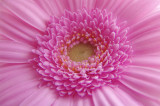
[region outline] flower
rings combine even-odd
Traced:
[[[117,0],[102,0],[98,1],[94,0],[80,0],[74,1],[70,0],[29,0],[25,1],[19,0],[12,1],[4,0],[0,2],[0,51],[0,84],[1,82],[0,91],[0,104],[3,106],[19,106],[61,106],[65,105],[70,106],[150,106],[158,106],[160,103],[160,48],[160,13],[157,7],[159,4],[159,0],[124,0],[115,1]]]

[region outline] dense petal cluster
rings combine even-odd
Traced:
[[[65,13],[61,18],[52,17],[52,18],[48,25],[46,35],[37,37],[38,44],[37,50],[33,51],[39,56],[35,59],[38,64],[36,68],[38,73],[42,75],[42,79],[44,80],[46,84],[52,88],[56,88],[61,96],[66,95],[71,95],[77,93],[81,96],[83,96],[87,94],[91,95],[92,90],[103,85],[108,85],[115,82],[120,76],[121,70],[123,67],[123,65],[130,62],[129,58],[132,51],[126,35],[128,29],[124,27],[124,23],[117,23],[116,19],[112,17],[112,13],[108,13],[104,10],[95,9],[91,11],[84,9],[77,12],[64,11]],[[72,61],[68,55],[68,51],[74,46],[81,43],[86,44],[90,44],[94,49],[94,55],[90,56],[87,60],[79,61]]]

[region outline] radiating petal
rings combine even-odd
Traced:
[[[22,20],[17,17],[6,12],[2,12],[1,10],[0,15],[1,15],[0,20],[0,35],[1,35],[17,42],[20,42],[25,43],[30,45],[34,45],[36,35],[40,34],[41,32],[32,26],[28,24]]]
[[[39,7],[43,9],[49,16],[56,15],[54,16],[59,16],[63,14],[63,12],[59,6],[57,2],[60,2],[56,0],[34,0],[35,2],[36,3],[37,3]]]
[[[72,101],[73,97],[72,96],[68,96],[64,97],[59,96],[52,105],[55,106],[72,106],[73,102],[73,99]]]
[[[112,12],[115,17],[118,17],[118,20],[121,21],[127,21],[129,26],[130,25],[137,23],[140,19],[141,20],[148,15],[155,9],[159,2],[159,0],[144,0],[146,1],[140,0],[84,0],[85,7],[91,9],[95,8],[106,9],[109,11],[107,12]]]
[[[9,40],[9,39],[3,36],[0,36],[0,39],[3,40]]]
[[[156,55],[158,56],[154,55],[147,55],[145,56],[134,56],[132,59],[132,64],[138,66],[151,67],[160,69],[160,56]]]
[[[126,106],[141,106],[142,104],[137,101],[128,93],[124,90],[118,87],[117,88],[116,87],[114,91],[119,98],[125,105]]]
[[[160,99],[160,90],[159,92],[160,86],[157,85],[146,81],[145,80],[141,80],[136,78],[133,78],[129,76],[125,76],[121,81],[122,83],[128,87],[136,92],[141,94],[142,95],[143,95],[152,99],[158,100],[160,101],[159,97]]]
[[[3,2],[1,4],[1,8],[5,8],[6,9],[10,12],[16,16],[20,19],[27,23],[27,24],[31,25],[36,28],[42,31],[44,31],[46,26],[46,22],[49,20],[49,16],[40,8],[31,0],[24,1],[22,0],[13,0],[15,1],[7,0],[3,0]]]
[[[25,99],[23,99],[25,100],[21,102],[20,106],[51,106],[53,103],[57,98],[57,96],[55,92],[53,92],[53,89],[48,88],[44,87],[46,88],[40,88]]]
[[[159,103],[156,101],[155,101],[152,99],[140,94],[140,93],[135,92],[135,91],[124,84],[123,83],[119,83],[119,88],[117,88],[121,91],[123,91],[127,94],[134,100],[137,102],[134,102],[138,104],[133,106],[159,106]]]
[[[57,0],[59,1],[54,0],[54,2],[57,2],[58,7],[59,5],[59,9],[60,9],[64,12],[65,9],[67,9],[71,11],[77,11],[78,9],[82,9],[83,4],[82,3],[83,0]]]
[[[34,0],[39,6],[45,10],[45,12],[49,15],[62,16],[60,15],[64,14],[64,10],[67,10],[65,9],[72,11],[77,11],[77,10],[82,8],[82,0]]]
[[[123,75],[128,76],[134,77],[134,78],[146,81],[156,85],[159,85],[160,87],[160,76],[159,78],[160,74],[160,70],[158,69],[146,67],[140,66],[133,66],[132,65],[128,66],[129,68],[123,72]]]
[[[86,8],[91,10],[92,9],[96,8],[96,3],[98,3],[98,0],[81,0],[83,1],[82,4],[83,2],[82,6]],[[104,3],[104,2],[103,1],[103,3]]]
[[[95,106],[125,106],[126,103],[119,98],[122,98],[118,96],[120,95],[117,94],[115,89],[110,87],[111,86],[106,86],[104,87],[103,87],[99,89],[98,89],[94,92],[93,93],[93,100],[95,104]]]
[[[121,89],[122,85],[120,85],[114,88],[110,87],[107,86],[100,89],[98,89],[94,92],[93,93],[93,100],[95,104],[95,106],[127,106],[125,105],[134,106],[142,106],[141,102],[136,100],[134,96],[131,96],[135,94],[131,94],[127,92],[123,89]]]
[[[73,102],[74,100],[73,105],[74,106],[76,105],[77,106],[84,106],[84,102],[82,97],[81,99],[79,96],[78,96],[74,97],[74,98]]]
[[[30,46],[24,44],[18,43],[12,41],[4,40],[0,40],[0,62],[13,63],[22,63],[29,62],[27,61],[33,57],[32,50],[33,48]]]
[[[121,18],[122,20],[126,20],[130,26],[131,25],[134,24],[140,21],[141,20],[142,20],[147,16],[154,13],[154,11],[160,2],[159,0],[134,0],[133,1],[127,0],[129,1],[125,0],[127,2],[126,5],[127,6],[125,6],[121,8],[121,4],[123,6],[124,0],[122,0],[120,5],[117,6],[117,8],[116,7],[113,13],[117,14],[116,16]],[[120,11],[116,12],[117,9]],[[128,3],[130,4],[127,4]]]
[[[82,0],[67,0],[69,7],[70,10],[72,11],[76,11],[83,8],[83,6],[82,2],[83,4]]]
[[[159,24],[160,20],[160,14],[158,13],[153,16],[152,14],[152,16],[145,19],[136,24],[131,27],[130,26],[130,31],[128,35],[129,38],[128,38],[131,42],[133,46],[134,54],[137,55],[144,55],[149,54],[149,55],[153,54],[151,55],[159,54],[160,52],[160,47],[159,49],[160,41],[159,43],[160,39],[160,22]]]
[[[114,89],[110,87],[106,86],[107,87],[103,87],[102,90],[106,98],[108,98],[109,101],[112,106],[115,106],[113,105],[118,106],[125,106],[125,105],[121,100],[116,94],[114,91]]]
[[[95,106],[111,106],[110,102],[109,101],[107,97],[106,99],[104,92],[100,89],[96,89],[98,90],[93,91],[92,95],[93,101]]]
[[[145,32],[135,40],[131,41],[133,42],[132,45],[134,52],[135,55],[159,55],[160,53],[160,46],[159,48],[160,42],[160,27],[159,29],[155,29],[149,32]]]
[[[160,18],[160,13],[157,13],[148,17],[146,17],[142,20],[137,23],[132,25],[130,28],[128,35],[128,39],[132,41],[138,40],[137,39],[145,36],[144,32],[145,33],[149,32],[148,33],[153,31],[157,29],[159,29],[160,25],[159,20],[160,22],[160,20],[159,16]]]
[[[160,75],[160,71],[156,69],[152,68],[148,68],[137,66],[138,67],[134,66],[131,67],[130,65],[130,67],[125,70],[127,70],[122,77],[122,79],[120,79],[121,84],[122,83],[130,89],[139,94],[151,99],[152,100],[154,100],[160,103],[160,81],[159,83],[160,78],[158,76]]]
[[[70,106],[94,106],[93,101],[91,96],[80,97],[79,95],[75,95],[73,98],[73,104]]]
[[[32,66],[25,64],[5,64],[0,66],[0,85],[1,83],[0,91],[1,99],[0,97],[0,102],[1,106],[10,106],[14,104],[14,105],[18,106],[22,100],[23,100],[34,92],[38,89],[40,89],[37,86],[39,82],[37,76],[36,72],[34,72],[33,68],[30,67]]]
[[[31,65],[23,64],[4,64],[0,66],[0,79],[1,83],[4,82],[2,86],[1,84],[0,91],[1,92],[6,89],[11,87],[19,83],[23,83],[25,81],[35,79],[37,78],[37,74],[35,70],[33,69]]]

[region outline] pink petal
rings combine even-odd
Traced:
[[[137,55],[156,55],[160,54],[160,45],[159,47],[160,43],[160,29],[158,29],[148,32],[144,32],[143,35],[142,33],[140,37],[135,40],[134,39],[132,45],[134,52],[134,54]]]
[[[160,79],[159,75],[160,77],[160,73],[159,69],[145,67],[139,66],[129,66],[129,68],[123,72],[123,75],[127,76],[131,76],[135,78],[149,82],[153,84],[158,85],[160,86]]]
[[[153,12],[154,8],[155,10],[157,5],[158,7],[159,0],[144,0],[146,1],[140,0],[117,0],[119,1],[115,0],[84,0],[85,7],[91,9],[95,8],[106,9],[109,11],[107,12],[112,12],[115,17],[118,17],[118,20],[121,21],[127,21],[129,25],[135,24],[136,23],[140,20],[141,20],[152,12]]]
[[[146,68],[138,66],[132,66],[134,67],[129,67],[125,73],[120,81],[120,82],[126,86],[130,89],[139,94],[145,96],[143,97],[151,98],[149,99],[154,100],[160,103],[160,81],[159,83],[160,78],[157,76],[160,76],[160,72],[158,70],[150,68]]]
[[[125,105],[126,106],[139,106],[143,105],[141,104],[137,101],[128,93],[124,90],[117,87],[117,89],[116,87],[114,91],[120,99]]]
[[[8,12],[0,12],[1,15],[0,20],[0,34],[3,35],[3,36],[15,41],[25,43],[31,44],[30,45],[34,43],[35,37],[37,34],[41,34],[39,33],[41,32],[32,26],[26,23],[22,20],[15,16],[7,13]]]
[[[3,2],[2,0],[1,8],[5,8],[9,11],[14,15],[21,19],[22,20],[30,25],[31,25],[36,28],[42,31],[44,31],[44,30],[46,26],[47,25],[45,25],[49,18],[49,16],[40,8],[31,0],[24,1],[22,0],[16,0],[12,1],[8,0],[4,0]]]
[[[30,80],[35,79],[37,78],[37,74],[35,70],[33,69],[31,65],[23,64],[2,64],[4,65],[0,66],[0,82],[2,83],[3,82],[3,84],[1,84],[1,85],[0,90],[0,92],[4,91],[4,90],[13,86],[19,83],[24,83],[22,82]]]
[[[27,45],[18,43],[11,41],[4,40],[0,40],[0,62],[13,63],[22,63],[29,62],[27,61],[33,57],[32,51],[31,53],[32,47]]]
[[[61,9],[58,4],[59,1],[53,0],[34,0],[35,2],[35,4],[36,2],[38,6],[44,10],[47,14],[51,16],[52,15],[59,16],[63,14],[62,10]]]
[[[77,11],[77,10],[82,8],[82,0],[35,0],[35,1],[40,7],[44,9],[45,12],[49,15],[61,16],[64,12],[65,9],[72,11]]]
[[[131,97],[135,102],[133,102],[138,104],[136,105],[132,105],[135,106],[159,106],[159,103],[155,101],[150,98],[147,98],[147,97],[136,92],[125,85],[121,83],[119,84],[119,88],[116,88],[117,92],[120,91],[120,94],[122,90],[123,91]],[[125,95],[121,96],[121,99],[123,96]],[[127,103],[127,100],[126,101]]]
[[[125,94],[125,93],[121,91],[122,92],[118,92],[117,88],[118,89],[120,89],[116,87],[117,89],[111,87],[107,85],[107,86],[101,88],[96,90],[97,91],[93,92],[93,100],[95,104],[95,106],[125,106],[130,104],[131,106],[134,105],[132,106],[137,106],[138,104],[136,101],[127,94]]]
[[[57,98],[57,96],[55,92],[53,92],[53,89],[47,88],[46,87],[44,88],[37,89],[37,91],[33,93],[25,99],[24,100],[20,105],[21,106],[51,106],[53,103]]]
[[[116,94],[114,91],[114,89],[111,89],[113,88],[106,86],[108,87],[103,87],[102,90],[106,98],[108,98],[109,101],[111,105],[120,106],[124,106],[124,104],[121,100]]]
[[[122,10],[116,13],[118,17],[119,17],[123,20],[126,20],[130,26],[131,25],[134,24],[140,21],[141,20],[145,19],[144,18],[152,13],[153,15],[154,8],[155,10],[158,5],[159,5],[160,1],[158,0],[133,0],[133,2],[130,1],[132,0],[128,0],[128,3],[131,3],[128,5],[127,3],[125,8],[122,7],[121,9],[121,4],[123,7],[124,0],[122,0],[120,5],[118,6],[117,7],[114,11],[116,12],[116,9],[120,10],[118,9]]]
[[[67,1],[69,5],[69,9],[72,11],[76,11],[83,8],[82,0],[67,0]]]
[[[59,96],[52,105],[55,106],[72,106],[73,100],[72,101],[73,97],[72,96],[68,96],[64,97]]]
[[[152,68],[156,68],[160,69],[160,56],[156,55],[158,56],[154,55],[155,56],[151,55],[147,55],[145,56],[134,56],[132,59],[132,65],[139,66],[148,67]]]
[[[160,53],[160,46],[159,48],[160,42],[159,43],[160,39],[160,22],[159,24],[160,20],[160,14],[155,14],[155,15],[145,19],[142,21],[134,25],[130,28],[129,37],[129,39],[132,43],[135,56],[136,55],[146,55],[150,54],[149,55],[153,54],[155,55]]]
[[[17,64],[15,65],[11,64],[8,64],[0,66],[0,85],[1,85],[0,89],[0,93],[1,97],[0,100],[0,104],[3,106],[10,106],[14,104],[15,105],[19,105],[20,102],[37,90],[37,86],[39,82],[37,79],[37,76],[33,69],[30,65],[24,64]]]
[[[73,105],[71,106],[94,106],[93,101],[91,96],[80,97],[80,96],[75,95],[73,98]]]
[[[108,98],[105,97],[105,95],[101,89],[96,89],[98,90],[93,91],[92,95],[94,104],[96,106],[103,106],[108,105],[106,106],[111,106],[110,102],[109,102]]]
[[[84,0],[57,0],[59,1],[54,0],[55,4],[57,1],[57,5],[60,7],[58,8],[62,10],[62,12],[63,14],[65,9],[72,11],[76,11],[83,8],[83,6],[82,1]]]
[[[83,2],[83,5],[82,6],[86,8],[91,10],[92,9],[96,8],[96,3],[98,3],[98,1],[96,0],[83,0],[82,4]],[[102,3],[103,3],[103,2],[102,1]]]
[[[135,24],[134,24],[131,26],[128,34],[129,34],[128,37],[128,39],[132,41],[136,41],[138,39],[142,37],[144,37],[147,32],[149,33],[154,31],[154,30],[158,31],[156,30],[159,29],[160,25],[159,20],[160,22],[160,13],[159,13],[152,15],[148,17],[146,17],[142,20]]]

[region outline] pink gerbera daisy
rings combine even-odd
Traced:
[[[160,0],[75,0],[1,0],[0,3],[0,106],[83,106],[160,106],[160,32],[160,12],[158,7]]]

